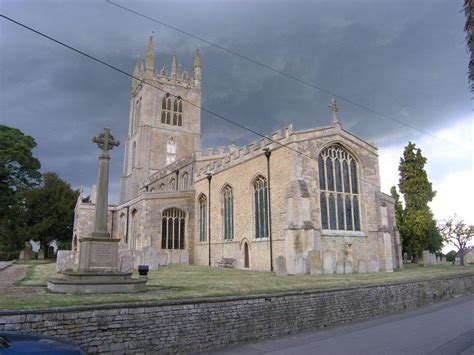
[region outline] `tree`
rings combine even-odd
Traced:
[[[19,130],[5,125],[0,125],[0,249],[8,251],[15,250],[22,247],[24,240],[17,233],[16,217],[18,213],[16,209],[17,204],[22,191],[37,185],[41,176],[39,171],[40,167],[40,161],[33,156],[32,151],[36,146],[36,142],[31,136],[27,136]]]
[[[21,231],[30,238],[40,243],[41,247],[47,252],[49,244],[54,240],[61,241],[67,241],[72,239],[74,212],[75,205],[79,192],[71,188],[70,184],[63,180],[54,172],[48,172],[43,175],[42,183],[40,187],[34,188],[24,192],[22,202],[20,218]]]
[[[460,259],[460,264],[464,266],[465,251],[466,253],[470,240],[474,239],[474,226],[472,225],[469,226],[465,224],[463,220],[454,216],[445,220],[441,223],[439,228],[444,239],[448,243],[453,244],[457,248]]]
[[[403,196],[404,208],[402,206],[399,196],[395,187],[392,187],[391,192],[395,200],[395,208],[396,218],[402,241],[402,246],[405,251],[413,256],[413,262],[417,262],[423,250],[429,250],[433,252],[439,251],[442,246],[442,239],[437,228],[431,211],[428,205],[433,199],[436,193],[432,190],[432,185],[429,181],[424,167],[427,160],[422,154],[421,150],[414,144],[410,142],[405,148],[399,166],[399,190]]]
[[[453,264],[454,264],[457,253],[455,250],[453,250],[449,251],[446,255],[446,261],[453,262]]]

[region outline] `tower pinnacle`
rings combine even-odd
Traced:
[[[178,64],[177,60],[177,56],[175,55],[173,55],[172,64],[171,73],[171,77],[176,79],[179,74]]]
[[[154,70],[154,53],[153,36],[150,36],[148,44],[146,59],[146,68]]]
[[[195,52],[194,68],[198,67],[200,68],[202,67],[201,62],[201,60],[200,51],[198,47]]]

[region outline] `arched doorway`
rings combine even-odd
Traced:
[[[244,244],[244,268],[249,268],[249,249],[248,244],[246,241]]]

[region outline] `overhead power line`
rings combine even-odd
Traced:
[[[168,28],[187,36],[200,41],[214,47],[254,64],[283,76],[310,87],[330,96],[346,102],[380,117],[394,122],[423,134],[430,136],[430,137],[466,148],[466,147],[455,142],[445,139],[414,126],[390,116],[352,100],[344,96],[337,94],[305,80],[271,66],[263,62],[241,54],[231,49],[227,48],[201,37],[177,27],[166,23],[160,20],[151,17],[147,15],[117,3],[110,0],[105,1],[110,4],[133,14]]]
[[[148,85],[162,92],[167,93],[174,97],[178,98],[178,95],[163,89],[131,74],[119,68],[80,50],[75,48],[44,33],[28,26],[5,15],[0,14],[1,17],[40,36],[58,44],[109,68],[138,81],[146,85]],[[210,114],[215,117],[232,124],[240,128],[252,133],[280,146],[290,150],[298,154],[314,161],[318,162],[319,160],[290,146],[277,141],[257,131],[223,116],[220,114],[184,99],[180,96],[181,100],[189,104]],[[359,177],[359,180],[373,186],[380,188],[380,186]]]

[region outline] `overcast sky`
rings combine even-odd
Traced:
[[[438,219],[456,213],[473,224],[474,176],[472,102],[467,80],[468,55],[465,46],[463,0],[334,0],[294,1],[287,0],[205,1],[143,1],[113,0],[123,5],[302,79],[328,91],[417,128],[413,129],[338,99],[340,120],[345,128],[379,147],[383,192],[398,181],[398,162],[407,141],[416,142],[428,159],[427,170],[438,196],[431,205]],[[202,106],[265,134],[291,123],[296,130],[321,126],[330,123],[329,101],[331,96],[194,39],[125,11],[103,1],[1,0],[1,13],[131,73],[136,59],[144,56],[149,35],[154,32],[157,69],[164,64],[170,67],[172,54],[176,53],[182,67],[192,68],[194,49],[200,46],[203,63]],[[75,187],[89,187],[96,182],[98,149],[90,141],[107,125],[122,143],[126,137],[131,79],[0,18],[0,122],[17,128],[34,137],[38,145],[34,152],[42,164],[42,171],[55,171]],[[203,113],[202,118],[203,147],[227,145],[233,140],[238,144],[246,144],[257,137]],[[123,145],[111,154],[111,202],[117,201],[123,158]]]

